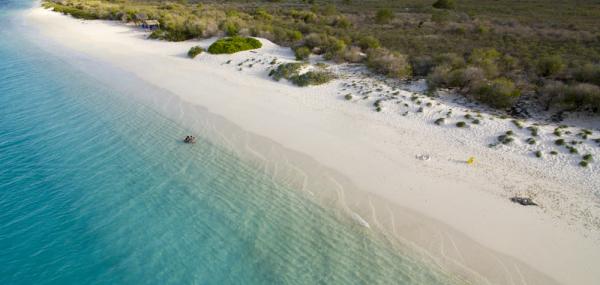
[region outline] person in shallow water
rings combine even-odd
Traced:
[[[184,143],[194,143],[196,142],[196,138],[193,136],[186,136],[184,140]]]

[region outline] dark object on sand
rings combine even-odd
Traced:
[[[531,198],[519,197],[515,197],[517,196],[510,198],[511,201],[515,203],[517,203],[524,206],[537,206],[537,205]]]
[[[196,142],[196,138],[193,136],[186,136],[184,140],[184,143],[191,144],[195,143]]]

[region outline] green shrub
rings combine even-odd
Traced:
[[[435,66],[434,59],[430,56],[414,56],[410,58],[410,63],[412,67],[413,75],[416,76],[425,76],[431,73],[431,72]]]
[[[434,123],[434,124],[439,125],[443,125],[445,122],[445,118],[439,118],[435,120]]]
[[[576,69],[573,73],[574,77],[577,81],[599,85],[600,85],[600,64],[594,64],[588,63]]]
[[[514,138],[510,136],[512,135],[506,134],[505,134],[497,137],[497,140],[501,143],[505,145],[507,145],[514,141]]]
[[[326,71],[310,71],[299,75],[292,75],[289,79],[292,83],[298,86],[302,87],[310,85],[319,85],[327,83],[336,77],[331,73]]]
[[[294,84],[302,87],[310,85],[320,85],[328,82],[336,78],[332,73],[322,70],[317,70],[306,72],[302,74],[298,74],[304,65],[303,63],[286,63],[278,66],[275,70],[271,71],[270,76],[274,78],[278,82],[282,77],[288,80]]]
[[[301,46],[294,49],[295,56],[297,60],[304,60],[308,58],[310,56],[311,52],[309,48],[305,46]]]
[[[190,58],[195,58],[195,57],[203,52],[204,52],[204,48],[197,46],[191,47],[187,54]]]
[[[383,24],[389,23],[394,17],[394,14],[392,10],[387,8],[377,10],[375,18],[376,23]]]
[[[591,161],[593,157],[592,156],[591,154],[586,154],[582,156],[583,160],[587,161]]]
[[[563,139],[557,139],[556,141],[555,139],[555,144],[559,146],[561,146],[565,144],[565,140]]]
[[[361,36],[357,41],[359,46],[362,50],[375,49],[379,48],[381,46],[379,40],[376,38],[372,36]]]
[[[89,11],[89,9],[85,9],[83,8],[81,9],[74,7],[63,5],[56,3],[46,2],[45,8],[52,7],[55,12],[59,12],[65,14],[65,15],[69,15],[75,18],[88,20],[99,19],[98,15],[94,13]]]
[[[460,121],[456,123],[456,126],[460,128],[463,128],[467,126],[467,125],[464,121]]]
[[[563,60],[560,56],[556,55],[548,56],[541,57],[538,61],[536,66],[538,74],[545,77],[555,75],[562,71],[565,67]]]
[[[539,128],[535,126],[530,126],[526,128],[531,132],[531,136],[536,137],[538,136]]]
[[[600,110],[600,87],[592,84],[584,83],[578,83],[568,87],[563,102],[575,108],[580,108],[584,106],[589,106]]]
[[[579,164],[581,167],[587,167],[588,166],[588,162],[586,161],[580,161]]]
[[[345,100],[350,100],[354,97],[350,94],[346,94],[344,97]]]
[[[518,99],[520,95],[520,91],[516,88],[514,83],[508,79],[503,78],[499,78],[489,82],[478,84],[474,89],[474,95],[476,99],[480,101],[488,104],[495,107],[503,108],[510,107]]]
[[[501,58],[501,53],[496,50],[492,48],[488,49],[483,49],[474,49],[471,54],[469,58],[470,63],[483,69],[485,73],[488,78],[492,78],[497,76],[499,72],[498,63],[497,61]]]
[[[541,158],[542,156],[542,152],[538,150],[539,151],[535,151],[535,153],[534,153],[537,158]]]
[[[266,21],[271,21],[273,18],[273,16],[267,12],[264,8],[258,8],[255,12],[255,18],[259,20]]]
[[[218,40],[209,46],[208,52],[212,54],[230,54],[242,51],[260,48],[262,45],[260,41],[256,39],[252,38],[244,37],[230,37],[226,38],[222,38]]]
[[[300,70],[304,65],[303,63],[283,63],[285,64],[280,64],[276,69],[271,72],[270,76],[271,76],[277,81],[278,81],[282,78],[288,79],[292,77],[294,75],[298,74]]]
[[[368,67],[375,71],[375,72],[398,78],[409,76],[412,72],[411,67],[407,59],[404,55],[397,53],[390,52],[389,50],[381,48],[369,50],[367,58],[367,63]]]
[[[434,8],[441,9],[454,9],[455,7],[455,1],[453,0],[438,0],[432,5]]]

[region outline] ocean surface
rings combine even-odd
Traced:
[[[456,284],[458,278],[416,256],[361,225],[338,209],[323,204],[288,183],[280,182],[256,163],[248,162],[229,148],[200,136],[196,145],[184,145],[180,139],[194,129],[162,110],[164,106],[141,100],[130,92],[126,92],[83,72],[60,57],[48,52],[28,39],[27,29],[22,27],[19,13],[34,3],[0,0],[0,153],[0,284]],[[186,104],[170,100],[173,107]],[[197,113],[196,120],[203,121],[202,113]]]

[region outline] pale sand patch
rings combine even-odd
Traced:
[[[145,40],[145,33],[117,23],[77,20],[38,8],[26,12],[27,25],[38,29],[40,35],[68,48],[123,69],[156,86],[172,92],[184,100],[201,106],[248,131],[275,141],[287,148],[308,155],[323,165],[338,172],[361,191],[374,194],[382,201],[370,203],[348,199],[366,223],[390,230],[426,249],[435,255],[446,255],[495,283],[510,284],[547,284],[548,280],[534,270],[565,284],[597,284],[600,280],[600,249],[598,228],[594,221],[598,220],[598,198],[593,195],[600,186],[600,178],[595,165],[587,169],[577,168],[564,158],[536,160],[523,154],[529,146],[520,144],[513,148],[494,150],[486,147],[487,143],[476,139],[496,135],[506,130],[509,125],[499,120],[487,121],[480,127],[467,130],[432,125],[431,120],[439,116],[441,110],[451,107],[460,114],[460,106],[443,105],[421,115],[401,116],[386,102],[382,113],[376,113],[367,101],[350,104],[341,98],[339,81],[321,87],[297,88],[283,82],[275,82],[267,77],[267,62],[274,58],[284,61],[293,59],[291,52],[266,41],[259,51],[217,56],[202,54],[192,61],[186,57],[187,50],[194,45],[208,46],[211,40],[175,43]],[[545,208],[523,207],[508,202],[507,197],[517,193],[534,193]],[[385,202],[407,208],[402,214],[386,215]],[[238,72],[238,64],[250,58],[262,59],[263,63],[244,63]],[[468,166],[463,162],[470,156],[476,156],[476,166]],[[430,161],[414,159],[421,154],[430,154]],[[471,247],[462,234],[476,242]],[[597,149],[586,146],[585,150],[598,154]],[[448,226],[432,227],[436,220]],[[552,137],[541,137],[547,144],[552,142]],[[484,248],[489,248],[501,254],[492,253]],[[433,220],[419,218],[421,214]],[[522,262],[535,269],[528,269]]]

